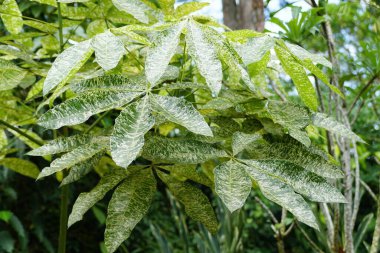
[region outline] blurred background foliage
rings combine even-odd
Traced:
[[[346,89],[345,102],[348,108],[352,129],[366,140],[368,144],[358,144],[357,150],[361,171],[360,178],[362,186],[360,208],[354,232],[354,243],[356,252],[369,252],[376,219],[377,201],[379,194],[380,134],[380,14],[379,1],[319,1],[318,8],[312,7],[314,1],[303,2],[302,6],[311,6],[304,11],[297,2],[277,1],[277,9],[268,8],[274,1],[234,1],[222,0],[226,25],[236,29],[245,28],[268,32],[301,46],[310,51],[328,56],[328,50],[322,23],[327,20],[331,23],[340,70],[339,84]],[[298,223],[292,224],[286,219],[281,222],[282,209],[253,192],[243,209],[231,214],[215,196],[208,192],[221,224],[217,235],[212,235],[201,225],[189,220],[184,214],[182,207],[162,186],[146,218],[134,230],[129,240],[125,241],[119,252],[223,252],[227,253],[244,252],[268,253],[277,251],[277,243],[284,243],[286,252],[330,252],[321,209],[314,203],[314,211],[320,219],[321,231],[316,231]],[[1,166],[0,171],[0,252],[56,252],[58,235],[60,191],[57,180],[50,178],[38,182]],[[52,58],[60,50],[57,35],[57,7],[45,4],[49,0],[18,0],[18,4],[23,16],[30,23],[22,28],[26,38],[18,38],[18,46],[33,52],[43,59]],[[36,133],[37,140],[54,138],[34,125],[28,125],[33,119],[33,111],[41,101],[40,94],[41,87],[33,74],[26,74],[22,80],[25,89],[20,89],[11,93],[0,93],[0,118],[16,126],[29,126],[24,130]],[[83,221],[70,228],[68,235],[67,252],[105,252],[103,241],[106,206],[111,196],[107,197],[96,205]],[[92,19],[90,2],[85,10],[80,2],[63,9],[65,38],[75,40],[87,35],[89,37],[106,29],[108,25],[107,19]],[[45,161],[35,158],[27,158],[22,155],[34,145],[15,132],[3,130],[4,125],[0,125],[0,158],[6,157],[30,159],[41,169],[48,164],[49,158]],[[102,168],[76,183],[70,185],[70,201],[71,205],[79,193],[91,189],[97,181]],[[13,45],[3,38],[10,35],[0,22],[0,59],[13,59],[14,54],[7,45]],[[280,81],[284,89],[275,96],[297,101],[293,85],[285,77]],[[110,23],[134,22],[132,17],[111,9]],[[321,86],[319,94],[326,108],[332,101],[327,88]],[[310,133],[320,145],[326,147],[326,140],[320,137],[315,130],[310,129]],[[42,31],[44,35],[33,39],[27,33]],[[28,55],[17,55],[25,58],[33,72],[33,59],[28,59]],[[46,22],[42,27],[32,21],[36,19]],[[104,126],[109,125],[109,117],[101,119]],[[289,14],[284,21],[284,15],[279,15],[286,9]],[[40,71],[48,71],[48,65],[40,67]],[[19,101],[16,97],[25,97],[26,101]],[[7,141],[3,138],[6,133]],[[341,238],[340,245],[344,243]]]

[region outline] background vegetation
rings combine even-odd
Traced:
[[[218,231],[213,236],[203,225],[188,218],[183,207],[163,185],[159,184],[158,189],[148,213],[117,252],[348,252],[378,252],[380,232],[380,180],[379,176],[380,154],[380,85],[380,10],[378,1],[352,1],[330,4],[326,1],[307,1],[311,9],[302,13],[300,8],[282,0],[281,7],[291,9],[292,19],[286,22],[266,7],[270,1],[233,1],[223,0],[223,11],[226,25],[234,29],[248,28],[262,32],[266,21],[278,26],[281,31],[277,35],[266,30],[270,35],[303,47],[309,51],[325,56],[333,65],[333,69],[323,68],[329,77],[329,82],[344,93],[344,99],[338,96],[313,75],[309,76],[317,92],[319,103],[319,111],[331,115],[361,137],[367,143],[353,143],[340,139],[311,127],[307,131],[312,141],[341,163],[345,178],[334,183],[346,197],[348,204],[310,204],[320,226],[319,231],[298,222],[285,212],[283,208],[265,199],[259,191],[252,191],[243,208],[231,213],[217,196],[208,188],[201,188],[211,200],[219,222]],[[0,28],[0,252],[57,252],[60,222],[61,209],[65,206],[64,190],[68,195],[69,211],[79,193],[91,190],[107,170],[114,165],[107,158],[100,161],[94,171],[75,183],[59,188],[64,172],[37,182],[33,180],[42,168],[49,166],[52,157],[33,157],[24,155],[29,151],[58,136],[66,136],[75,132],[100,131],[112,126],[117,113],[105,113],[94,117],[89,123],[72,129],[64,128],[57,131],[46,130],[37,124],[39,110],[59,103],[73,94],[59,94],[56,101],[42,95],[43,83],[51,64],[62,50],[68,47],[71,42],[79,42],[122,24],[139,24],[135,18],[110,6],[109,1],[63,1],[58,10],[56,0],[17,1],[19,12],[15,11],[14,1],[4,0],[0,8],[1,21]],[[68,230],[66,252],[105,252],[104,235],[107,205],[112,196],[109,192],[105,198],[92,207],[81,222],[74,225]],[[295,89],[293,81],[284,74],[280,74],[278,79],[267,74],[265,89],[278,101],[288,101],[298,104],[303,104]],[[141,72],[139,64],[143,57],[132,48],[126,48],[133,51],[125,54],[124,65],[110,71],[133,73]],[[90,61],[75,78],[84,79],[100,69]],[[138,37],[141,43],[147,42]]]

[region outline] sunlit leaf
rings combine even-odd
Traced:
[[[36,179],[38,175],[40,172],[37,166],[33,163],[29,161],[18,158],[2,158],[4,159],[0,159],[0,165],[5,167],[18,173],[22,175],[30,177]]]
[[[137,157],[144,144],[144,135],[153,127],[155,120],[151,115],[149,102],[147,96],[140,101],[134,103],[126,107],[120,114],[115,121],[114,130],[110,139],[110,144],[112,157],[116,164],[122,167],[127,168],[130,163]]]
[[[83,65],[92,54],[93,50],[91,47],[91,40],[86,40],[70,47],[60,54],[53,63],[47,75],[44,83],[43,94],[45,95],[54,88],[59,85],[68,82],[73,76]]]
[[[165,96],[153,95],[152,98],[153,105],[155,110],[161,114],[168,120],[183,126],[194,133],[203,135],[208,136],[213,136],[212,132],[210,128],[206,122],[203,117],[194,107],[191,103],[182,98],[173,97],[169,96]]]
[[[0,6],[0,10],[1,14],[0,15],[3,22],[6,28],[9,32],[13,34],[17,34],[21,32],[23,24],[23,21],[21,12],[16,1],[17,0],[4,0],[2,4]]]
[[[232,160],[217,166],[214,170],[215,190],[218,195],[226,206],[232,212],[242,207],[250,193],[252,186],[251,180],[245,170],[242,164]]]

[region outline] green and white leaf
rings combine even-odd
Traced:
[[[0,91],[12,89],[18,85],[26,75],[27,71],[24,70],[11,62],[6,60],[0,59]]]
[[[208,178],[203,172],[198,170],[196,165],[186,164],[175,164],[177,165],[165,166],[161,166],[159,167],[170,172],[170,175],[178,180],[183,181],[189,179],[197,183],[205,185],[211,187],[212,183]]]
[[[299,64],[289,52],[280,46],[276,45],[275,48],[276,54],[280,61],[282,66],[285,71],[292,79],[295,85],[301,99],[305,104],[309,108],[314,111],[317,111],[318,107],[318,103],[317,96],[315,90],[306,73],[302,65]]]
[[[311,148],[307,148],[299,144],[295,144],[283,142],[284,143],[273,143],[267,146],[262,147],[256,152],[255,159],[279,160],[286,161],[299,165],[307,170],[323,177],[332,178],[343,178],[344,175],[340,168],[333,163],[318,154],[315,153]]]
[[[61,53],[56,59],[53,63],[47,75],[44,83],[43,94],[45,95],[54,88],[59,85],[62,85],[68,82],[83,65],[92,54],[93,50],[91,46],[91,40],[86,40],[70,47]]]
[[[59,171],[61,171],[67,168],[70,168],[77,164],[81,163],[92,157],[96,154],[103,151],[107,148],[108,144],[108,140],[107,136],[102,138],[98,138],[90,144],[83,145],[63,155],[59,158],[54,160],[50,165],[50,167],[47,167],[42,170],[37,179],[41,179],[42,178],[53,174]]]
[[[171,59],[175,53],[179,42],[180,36],[184,27],[185,22],[181,22],[177,24],[164,31],[157,32],[154,41],[154,45],[148,49],[145,64],[145,72],[148,82],[150,82],[152,86],[155,86],[165,72],[169,63]]]
[[[115,108],[125,105],[141,94],[140,92],[130,92],[99,90],[97,91],[91,91],[81,94],[74,98],[70,99],[48,111],[40,117],[38,124],[49,129],[57,129],[66,125],[76,125],[85,122],[90,117],[95,114]]]
[[[306,131],[297,129],[295,128],[290,128],[289,131],[289,135],[307,147],[309,147],[311,145],[311,141]]]
[[[307,109],[299,105],[288,102],[269,101],[267,105],[267,110],[270,114],[274,122],[279,124],[289,129],[302,129],[309,125],[310,121],[310,117]]]
[[[353,140],[356,141],[365,143],[365,141],[363,140],[358,136],[354,133],[347,127],[343,124],[337,121],[333,118],[321,113],[314,113],[312,116],[312,124],[318,127],[320,127],[340,136],[348,138]]]
[[[62,181],[60,185],[61,186],[63,186],[69,184],[78,180],[88,174],[99,161],[101,157],[103,154],[102,153],[98,153],[98,154],[80,164],[76,165],[70,169],[69,173]]]
[[[265,36],[252,37],[247,39],[247,42],[242,44],[240,43],[234,43],[234,45],[235,49],[242,59],[245,65],[248,65],[252,63],[260,61],[268,51],[274,47],[275,41],[273,38],[268,35],[263,35]]]
[[[153,109],[164,116],[168,120],[183,126],[188,129],[188,130],[197,134],[208,136],[213,136],[213,133],[201,114],[197,111],[191,103],[182,98],[168,96],[152,95]]]
[[[130,163],[138,156],[144,144],[144,135],[154,126],[155,120],[151,114],[151,110],[147,96],[141,100],[130,105],[123,110],[117,118],[115,122],[114,130],[110,139],[111,155],[116,164],[122,167],[127,168]]]
[[[9,131],[16,137],[26,144],[29,147],[34,149],[39,147],[41,146],[23,135],[11,129],[6,129]],[[27,129],[20,129],[20,131],[21,131],[29,136],[42,143],[44,143],[44,141],[39,135],[32,131]]]
[[[21,32],[22,31],[23,21],[21,12],[16,1],[17,0],[4,0],[2,4],[0,6],[0,10],[1,14],[0,15],[6,29],[12,34],[17,34]]]
[[[57,7],[57,1],[55,0],[33,0],[31,1],[37,2],[43,4],[51,5],[52,6]]]
[[[340,192],[340,191],[331,185],[322,177],[295,164],[286,161],[278,160],[241,160],[252,169],[256,169],[258,173],[263,173],[275,178],[289,185],[297,192],[303,195],[313,201],[320,202],[328,202],[345,203],[346,201],[345,197]]]
[[[175,11],[174,15],[178,18],[180,18],[188,15],[199,10],[209,5],[209,3],[205,2],[187,2],[178,6]]]
[[[244,166],[246,171],[258,184],[261,190],[265,197],[283,207],[289,211],[300,221],[314,228],[318,229],[317,221],[310,207],[307,203],[302,197],[302,196],[294,192],[291,187],[287,185],[275,177],[272,177],[253,168],[252,167]]]
[[[109,204],[107,214],[105,237],[105,244],[108,252],[111,253],[115,252],[122,242],[130,236],[131,232],[137,224],[146,214],[156,191],[156,181],[152,172],[149,168],[135,172],[127,177],[124,181],[115,191]]]
[[[158,137],[152,137],[147,139],[143,148],[142,155],[145,158],[151,161],[160,162],[165,162],[181,164],[195,164],[204,162],[213,159],[221,157],[227,157],[226,152],[215,147],[211,144],[192,140]]]
[[[205,79],[207,84],[212,92],[213,95],[217,96],[221,90],[223,74],[222,73],[222,66],[220,61],[217,56],[216,50],[213,44],[206,38],[201,26],[193,21],[189,21],[187,27],[186,42],[188,47],[189,53],[195,62],[200,73]]]
[[[37,178],[40,172],[37,166],[33,163],[29,161],[18,158],[2,158],[4,159],[0,159],[0,166],[3,166],[22,175],[35,179]]]
[[[252,183],[242,164],[232,160],[221,164],[214,169],[214,174],[215,190],[218,195],[226,206],[232,212],[242,207],[244,204],[251,191]]]
[[[232,141],[232,146],[233,154],[235,155],[242,151],[247,147],[253,142],[260,140],[262,140],[262,136],[259,134],[248,134],[240,132],[236,132],[233,134]]]
[[[141,22],[147,24],[149,23],[149,17],[148,13],[153,10],[147,5],[139,0],[112,0],[112,1],[116,8],[127,13],[132,15],[135,18]]]
[[[286,45],[289,50],[295,55],[302,60],[306,60],[308,59],[312,61],[312,62],[316,64],[320,64],[327,67],[331,69],[332,67],[332,65],[327,59],[320,55],[311,53],[306,50],[298,45],[292,44],[285,42]]]
[[[92,91],[96,92],[98,90],[119,91],[123,92],[127,91],[131,91],[135,92],[140,91],[144,91],[146,88],[146,82],[143,78],[137,77],[132,78],[126,77],[122,75],[104,75],[106,76],[101,76],[89,79],[87,79],[71,85],[71,90],[77,93],[82,93],[88,91]]]
[[[97,35],[92,39],[91,44],[95,52],[95,60],[103,69],[107,71],[112,69],[116,67],[123,56],[126,52],[123,42],[119,38],[109,31],[105,32]]]
[[[97,185],[90,192],[82,193],[79,195],[75,202],[71,213],[68,220],[68,227],[81,220],[82,220],[84,214],[94,205],[104,197],[107,192],[111,190],[123,180],[127,176],[127,172],[122,169],[118,169],[109,173],[102,177]]]
[[[61,153],[70,151],[83,145],[90,143],[91,141],[94,137],[90,135],[84,134],[78,134],[73,136],[67,137],[63,137],[55,139],[42,146],[31,151],[27,153],[28,155],[35,156],[43,156]]]
[[[218,227],[218,223],[213,209],[207,196],[198,188],[187,182],[183,182],[175,179],[173,177],[159,171],[157,173],[161,180],[166,184],[170,191],[179,202],[184,205],[185,211],[193,220],[201,222],[211,233],[216,234]]]

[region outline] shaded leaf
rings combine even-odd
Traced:
[[[208,198],[201,190],[187,182],[182,182],[177,180],[170,176],[159,171],[156,172],[160,178],[168,187],[170,191],[179,202],[184,205],[185,211],[193,220],[201,222],[211,233],[216,234],[218,227],[218,223],[213,209]]]
[[[123,241],[127,239],[138,222],[144,217],[148,210],[151,202],[156,191],[156,181],[152,172],[149,168],[135,172],[127,177],[124,181],[115,191],[109,204],[107,214],[105,237],[105,243],[107,250],[111,253],[115,251]]]
[[[68,227],[81,220],[82,220],[84,214],[94,205],[104,197],[106,193],[112,189],[127,176],[127,172],[122,169],[118,169],[109,173],[102,177],[97,185],[90,192],[82,193],[79,195],[74,204],[70,215],[68,221]]]
[[[159,162],[171,162],[181,164],[195,164],[204,162],[208,160],[220,157],[226,157],[227,155],[224,151],[216,148],[210,144],[192,140],[180,139],[157,137],[152,137],[147,139],[142,152],[142,156],[147,159],[152,161]]]
[[[182,164],[176,164],[178,165],[166,166],[158,166],[161,168],[170,172],[170,175],[181,181],[183,181],[187,179],[189,179],[197,183],[205,185],[211,187],[212,183],[203,172],[198,170],[196,165],[189,165],[185,164],[181,165]]]
[[[40,172],[37,166],[33,163],[29,161],[18,158],[2,158],[4,159],[0,159],[0,165],[1,165],[22,175],[30,177],[36,179],[38,175]]]

